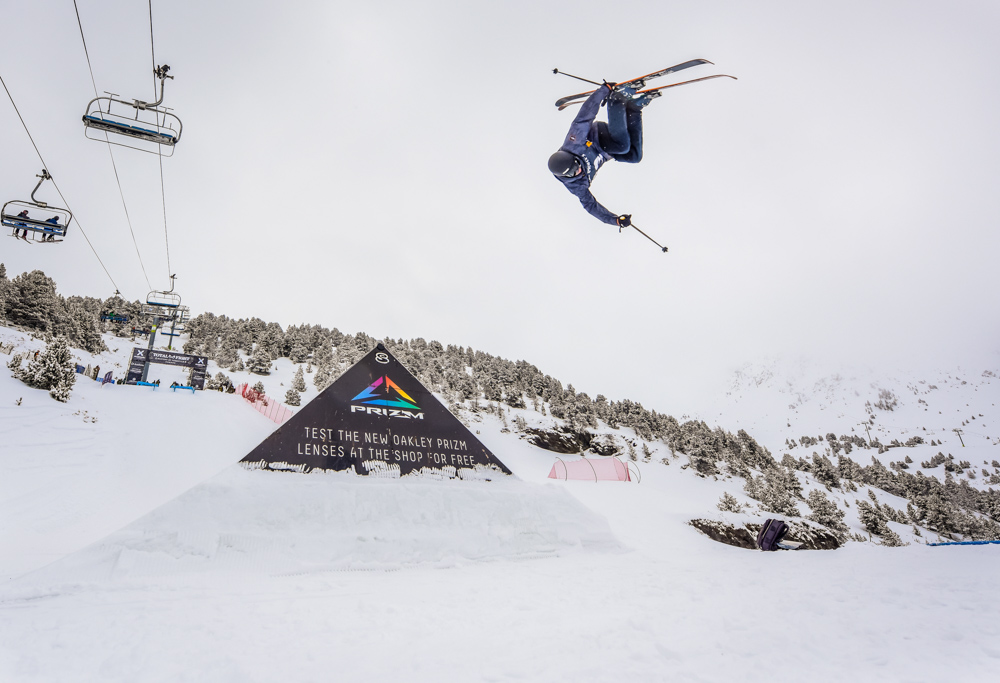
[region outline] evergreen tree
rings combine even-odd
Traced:
[[[298,343],[291,347],[288,357],[295,363],[304,363],[308,359],[309,353],[308,349],[303,343]]]
[[[743,511],[743,507],[736,498],[727,492],[724,493],[716,507],[721,511],[728,512],[740,513]]]
[[[22,354],[13,354],[12,358],[7,362],[7,368],[13,371],[13,375],[17,378],[23,358]]]
[[[810,469],[815,478],[822,484],[830,488],[839,487],[839,475],[837,470],[827,456],[821,456],[814,452],[812,455],[812,465]]]
[[[284,333],[279,324],[271,322],[266,324],[262,333],[257,340],[257,347],[259,351],[262,347],[269,357],[269,362],[282,356],[284,340]]]
[[[99,318],[93,313],[80,305],[71,310],[76,334],[71,338],[78,347],[95,354],[108,350],[101,335]]]
[[[68,402],[71,389],[76,380],[75,363],[64,337],[56,337],[49,342],[44,350],[38,357],[31,360],[26,368],[15,370],[15,376],[29,386],[47,390],[54,399],[61,402]]]
[[[11,283],[6,302],[6,315],[9,322],[29,328],[40,330],[48,330],[54,319],[58,304],[55,282],[39,270],[17,276]]]
[[[301,403],[301,399],[300,395],[294,388],[290,388],[286,393],[285,398],[285,403],[290,406],[299,406]]]
[[[334,354],[332,346],[328,343],[323,342],[316,346],[312,350],[312,363],[318,368],[320,368],[332,365],[334,361]]]
[[[307,388],[304,378],[302,366],[299,366],[296,371],[291,384],[293,390],[297,392],[304,392]]]
[[[213,390],[226,389],[232,385],[232,382],[230,378],[221,372],[218,372],[215,376],[210,378],[206,383],[205,390]]]
[[[902,539],[893,531],[887,525],[887,520],[877,502],[873,504],[861,499],[857,501],[859,518],[862,523],[869,532],[882,538],[882,544],[891,547],[896,547],[904,545]]]
[[[232,367],[238,359],[238,345],[235,337],[227,336],[223,340],[218,346],[213,359],[222,367]]]
[[[272,357],[266,349],[262,346],[258,346],[250,358],[247,363],[247,370],[253,374],[266,375],[270,374]]]
[[[808,494],[807,503],[812,513],[805,517],[842,534],[846,534],[848,528],[844,522],[845,512],[839,509],[835,502],[831,500],[820,489],[814,489]]]
[[[333,383],[335,378],[333,368],[330,366],[320,366],[317,370],[313,380],[314,385],[318,391],[322,392],[324,390]]]
[[[0,262],[0,322],[6,323],[6,313],[8,296],[11,288],[11,284],[6,275],[6,268],[4,264]]]
[[[799,483],[794,473],[780,467],[775,467],[768,470],[763,476],[758,477],[748,476],[744,489],[751,498],[758,500],[766,511],[794,517],[800,516],[793,494],[796,490],[801,491]]]

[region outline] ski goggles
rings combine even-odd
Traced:
[[[580,160],[574,156],[567,167],[556,175],[569,178],[579,174],[582,167]]]

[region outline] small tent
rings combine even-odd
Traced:
[[[616,457],[603,458],[581,458],[577,460],[565,460],[557,458],[550,471],[548,477],[553,479],[595,481],[633,481],[633,473],[637,482],[641,479],[638,469],[633,463],[626,464]]]

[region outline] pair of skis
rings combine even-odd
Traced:
[[[64,241],[61,239],[55,239],[47,240],[43,239],[39,240],[29,240],[26,236],[22,237],[13,233],[10,235],[16,239],[22,240],[29,244],[35,241],[42,243],[48,244],[53,243],[58,243]]]
[[[643,94],[653,98],[661,96],[666,89],[697,82],[723,77],[736,79],[736,77],[724,74],[714,75],[690,80],[650,89],[644,89],[647,81],[693,67],[705,64],[713,64],[709,60],[701,59],[694,59],[624,82],[617,84],[617,88],[628,87],[638,91],[637,95]],[[572,95],[558,99],[554,105],[561,111],[575,104],[580,104],[596,91],[593,90]],[[553,73],[561,73],[569,75],[554,68]]]

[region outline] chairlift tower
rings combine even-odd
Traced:
[[[143,314],[154,316],[149,337],[148,348],[151,352],[154,347],[157,328],[163,320],[173,320],[181,314],[183,309],[188,307],[181,307],[181,297],[173,291],[175,286],[176,274],[170,275],[171,285],[170,290],[164,291],[155,290],[150,292],[142,309]],[[149,362],[147,358],[143,368],[141,381],[147,381]],[[168,344],[168,350],[173,345]]]

